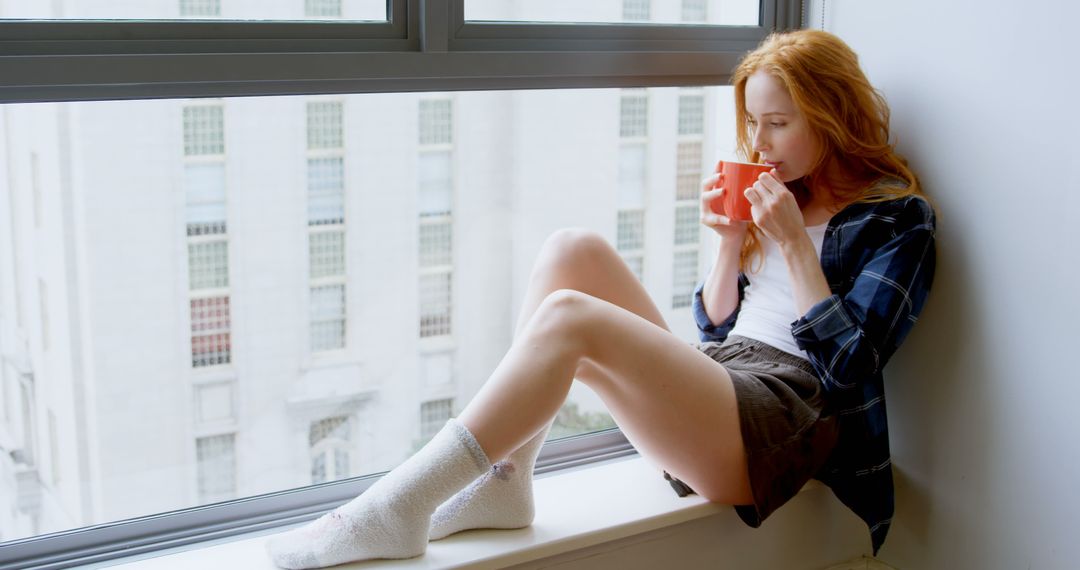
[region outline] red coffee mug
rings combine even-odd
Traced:
[[[767,165],[729,161],[721,161],[717,164],[716,171],[722,175],[721,181],[714,188],[724,187],[725,191],[720,199],[713,200],[710,204],[710,208],[715,213],[724,215],[732,220],[743,221],[752,221],[751,204],[744,194],[745,189],[753,185],[758,179],[761,174],[771,171],[772,167]]]

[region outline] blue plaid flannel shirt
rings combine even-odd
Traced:
[[[894,493],[888,437],[882,369],[912,328],[928,296],[935,269],[935,213],[926,200],[913,196],[883,202],[850,204],[828,222],[820,260],[832,294],[790,325],[797,345],[807,353],[824,386],[830,407],[838,414],[839,440],[827,463],[815,476],[832,489],[836,497],[868,524],[875,555],[886,537],[894,510]],[[713,324],[705,313],[701,298],[703,283],[698,285],[693,302],[693,312],[702,341],[723,341],[734,325],[739,311],[738,307],[723,323]],[[749,278],[740,273],[738,287],[740,303]]]

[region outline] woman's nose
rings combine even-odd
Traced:
[[[752,150],[756,152],[761,152],[767,149],[767,141],[765,141],[763,130],[759,126],[754,128],[752,135]]]

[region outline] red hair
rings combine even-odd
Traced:
[[[833,207],[838,208],[853,202],[875,202],[922,194],[917,178],[890,142],[889,125],[890,112],[884,97],[872,86],[861,69],[855,52],[834,34],[818,30],[800,30],[772,34],[756,49],[743,58],[732,77],[735,93],[737,150],[742,156],[752,162],[759,162],[759,154],[753,150],[752,132],[746,107],[745,92],[747,80],[757,71],[765,71],[780,81],[805,119],[813,137],[819,142],[819,153],[803,181],[810,192],[828,191]],[[740,269],[746,271],[750,262],[760,251],[759,230],[751,223],[740,257]],[[874,185],[883,176],[899,179],[903,184]]]

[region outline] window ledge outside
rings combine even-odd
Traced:
[[[517,530],[477,530],[464,532],[430,543],[425,555],[405,560],[376,560],[336,566],[343,569],[391,568],[399,569],[467,568],[472,569],[502,568],[577,550],[720,513],[731,508],[710,503],[696,494],[679,498],[664,479],[660,470],[637,455],[551,474],[535,481],[536,518],[532,526]],[[275,568],[266,553],[265,544],[268,537],[286,529],[275,529],[215,543],[198,544],[180,549],[147,555],[136,561],[119,560],[86,568],[110,566],[124,570],[151,570],[239,568],[269,570]],[[813,480],[802,491],[821,485]]]

